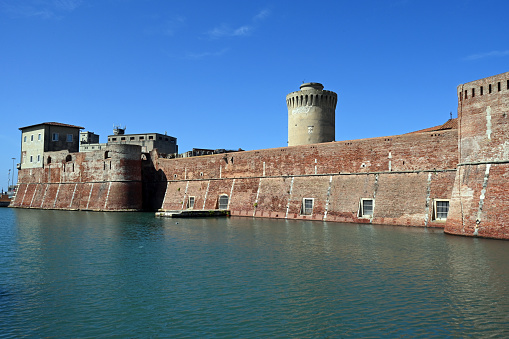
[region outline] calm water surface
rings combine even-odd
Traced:
[[[106,213],[24,210],[2,208],[0,212],[0,337],[65,337],[82,338],[105,337],[251,338],[268,337],[330,338],[343,337],[509,337],[509,242],[448,236],[439,231],[398,227],[242,218],[218,219],[157,219],[150,213]]]

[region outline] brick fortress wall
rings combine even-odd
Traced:
[[[509,239],[509,141],[507,137],[509,133],[509,72],[457,86],[458,88],[458,105],[459,161],[457,174],[454,183],[449,215],[446,223],[445,232],[451,234],[505,239]]]
[[[323,220],[332,221],[443,227],[443,223],[432,220],[432,199],[450,199],[457,163],[457,129],[417,133],[397,136],[261,150],[179,159],[159,159],[156,152],[150,153],[155,175],[151,184],[159,187],[159,192],[164,192],[151,207],[166,210],[186,209],[189,197],[194,197],[194,209],[216,209],[220,195],[228,195],[231,215],[278,218]],[[360,198],[375,199],[374,216],[370,219],[358,218]],[[301,215],[302,198],[314,199],[313,215]]]
[[[100,151],[81,153],[70,153],[66,151],[44,153],[44,167],[18,170],[18,190],[15,198],[11,203],[12,207],[51,209],[111,211],[142,210],[141,150],[140,146],[130,145],[114,145]]]

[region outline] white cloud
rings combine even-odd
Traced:
[[[214,28],[206,33],[210,38],[215,39],[226,37],[234,37],[247,36],[251,34],[256,28],[256,23],[266,18],[270,15],[270,11],[267,9],[263,9],[252,18],[252,24],[245,24],[233,29],[230,25],[224,23]]]
[[[244,36],[249,34],[252,30],[252,26],[246,25],[241,26],[237,28],[232,28],[225,24],[223,24],[217,27],[216,27],[208,32],[207,33],[208,36],[213,39],[216,39],[224,37],[240,36]]]
[[[189,59],[201,59],[207,57],[215,57],[220,56],[226,53],[229,50],[226,48],[219,51],[213,52],[203,52],[199,53],[189,52],[186,54],[186,58]]]
[[[248,35],[249,33],[252,29],[252,27],[250,26],[244,25],[246,26],[242,26],[234,30],[233,33],[234,36],[239,36]]]
[[[265,9],[261,11],[256,15],[254,16],[253,20],[256,21],[264,20],[266,18],[270,15],[270,11],[271,10]]]
[[[466,57],[465,60],[476,60],[480,59],[496,57],[500,57],[509,56],[509,50],[502,51],[494,50],[496,51],[492,51],[485,53],[474,54]]]
[[[163,34],[170,36],[173,36],[177,30],[178,30],[183,26],[185,22],[185,18],[183,17],[176,17],[171,19],[166,22],[163,28]]]
[[[4,0],[0,2],[0,9],[14,17],[37,17],[45,19],[55,18],[59,18],[62,12],[71,12],[78,8],[82,4],[82,0],[31,0],[22,2],[17,1]]]
[[[82,2],[82,0],[53,0],[53,6],[58,9],[66,11],[70,11],[69,12],[74,10],[80,6]]]

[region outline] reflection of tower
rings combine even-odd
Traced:
[[[288,110],[288,146],[310,144],[335,141],[335,109],[337,102],[337,94],[331,91],[323,90],[323,85],[319,83],[305,83],[300,86],[300,91],[293,92],[287,95],[286,99]]]

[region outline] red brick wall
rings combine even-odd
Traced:
[[[458,86],[459,149],[460,157],[460,162],[455,180],[448,219],[445,228],[445,232],[451,234],[505,239],[509,239],[509,165],[509,141],[507,137],[509,133],[509,72],[497,75]],[[484,90],[481,96],[481,86]],[[491,84],[491,93],[488,91]]]
[[[432,199],[448,199],[451,195],[457,161],[457,130],[446,130],[380,138],[290,147],[178,159],[159,158],[156,152],[150,153],[155,170],[160,175],[152,175],[152,185],[168,180],[163,204],[151,208],[167,210],[179,210],[186,207],[189,196],[195,197],[194,209],[216,209],[220,195],[227,194],[230,200],[229,207],[232,215],[279,218],[322,220],[346,222],[370,222],[384,224],[443,227],[444,223],[433,221]],[[375,198],[374,215],[372,219],[358,218],[360,198]],[[315,201],[312,215],[301,215],[303,198],[311,198]]]
[[[18,192],[11,205],[15,207],[51,209],[98,210],[114,211],[121,210],[142,210],[141,154],[139,146],[131,146],[119,145],[108,148],[110,157],[105,159],[104,151],[90,152],[86,153],[48,152],[44,154],[44,167],[19,170],[18,175]],[[67,161],[67,155],[71,155],[71,160]],[[52,159],[48,164],[48,157]]]

